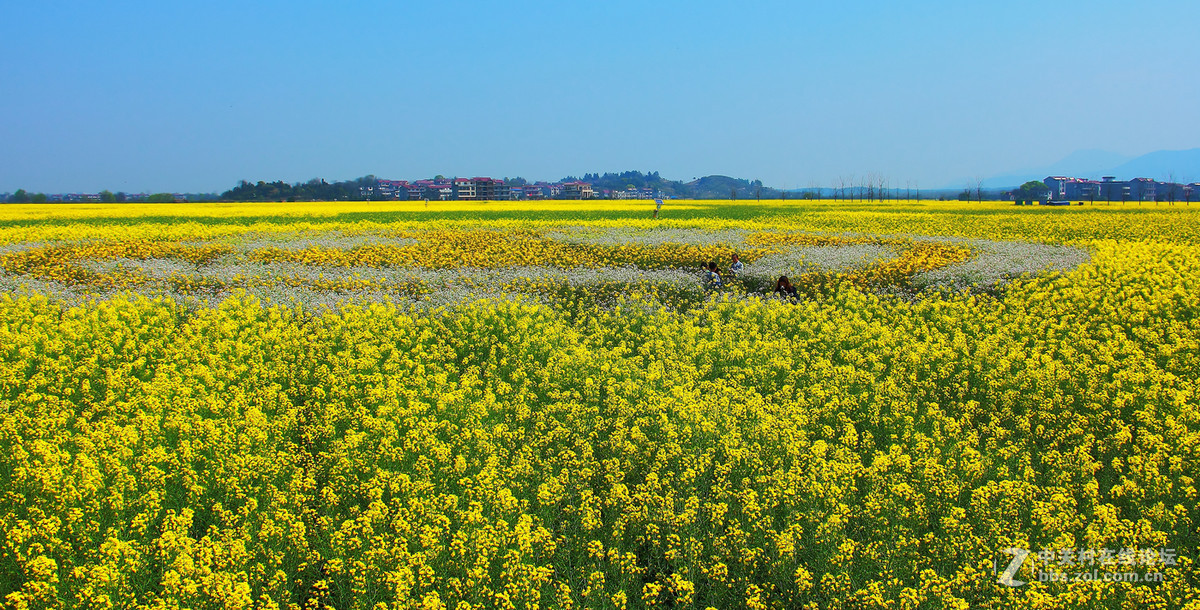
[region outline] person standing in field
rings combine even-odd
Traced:
[[[654,218],[659,218],[660,211],[663,205],[663,199],[656,199],[656,205],[654,213]]]

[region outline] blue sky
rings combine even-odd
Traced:
[[[1194,0],[945,2],[626,2],[321,2],[131,1],[89,2],[3,0],[0,48],[0,191],[222,191],[241,180],[349,179],[370,173],[394,179],[440,174],[553,179],[595,171],[653,170],[679,180],[720,172],[787,188],[834,183],[840,177],[873,174],[928,188],[1049,164],[1079,149],[1103,149],[1127,155],[1200,146],[1200,24],[1200,4]]]

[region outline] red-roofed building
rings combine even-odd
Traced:
[[[423,181],[423,197],[430,200],[445,201],[454,199],[454,188],[452,183],[444,182]]]
[[[496,180],[486,177],[476,177],[472,179],[474,183],[476,195],[475,196],[477,200],[491,200],[495,199],[494,194]]]

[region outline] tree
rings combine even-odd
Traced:
[[[30,203],[47,203],[48,199],[47,195],[43,193],[38,193],[33,195],[30,199]]]
[[[101,202],[108,203],[115,203],[117,200],[116,195],[110,191],[106,190],[102,190],[99,194]]]
[[[730,195],[730,199],[732,200],[736,200],[737,198],[737,192],[736,187],[731,187]]]
[[[1028,181],[1019,187],[1015,195],[1015,199],[1029,201],[1046,199],[1050,193],[1050,189],[1041,181]]]
[[[170,193],[156,193],[147,197],[146,201],[152,203],[173,203],[175,199],[174,195]]]
[[[9,203],[30,203],[30,197],[27,192],[23,189],[19,189],[11,195],[8,199]]]

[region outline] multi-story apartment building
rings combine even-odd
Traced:
[[[477,199],[477,189],[476,184],[472,179],[466,178],[455,178],[452,182],[454,198],[460,200],[473,200]]]
[[[505,201],[511,199],[512,190],[510,186],[506,184],[501,180],[494,180],[492,186],[492,195],[495,201]]]
[[[1126,181],[1119,181],[1113,176],[1105,176],[1099,181],[1060,176],[1051,176],[1042,180],[1050,190],[1050,199],[1067,200],[1108,201],[1171,201],[1182,200],[1189,201],[1196,189],[1189,190],[1190,185],[1168,182],[1160,182],[1147,178],[1137,178]]]
[[[1097,181],[1061,176],[1052,176],[1047,178],[1043,181],[1050,190],[1049,195],[1051,199],[1062,200],[1082,199],[1093,200],[1101,197],[1101,183]]]
[[[476,177],[472,179],[476,190],[475,199],[488,201],[496,199],[495,194],[495,187],[497,183],[502,181],[484,177]]]
[[[562,183],[562,197],[565,199],[579,200],[584,199],[589,199],[593,197],[593,190],[591,185],[585,182],[579,181]]]
[[[452,183],[444,182],[431,182],[424,190],[425,198],[432,200],[446,201],[454,199],[454,187]]]
[[[1153,201],[1157,200],[1157,183],[1153,180],[1146,178],[1135,178],[1129,182],[1129,194],[1132,201]]]

